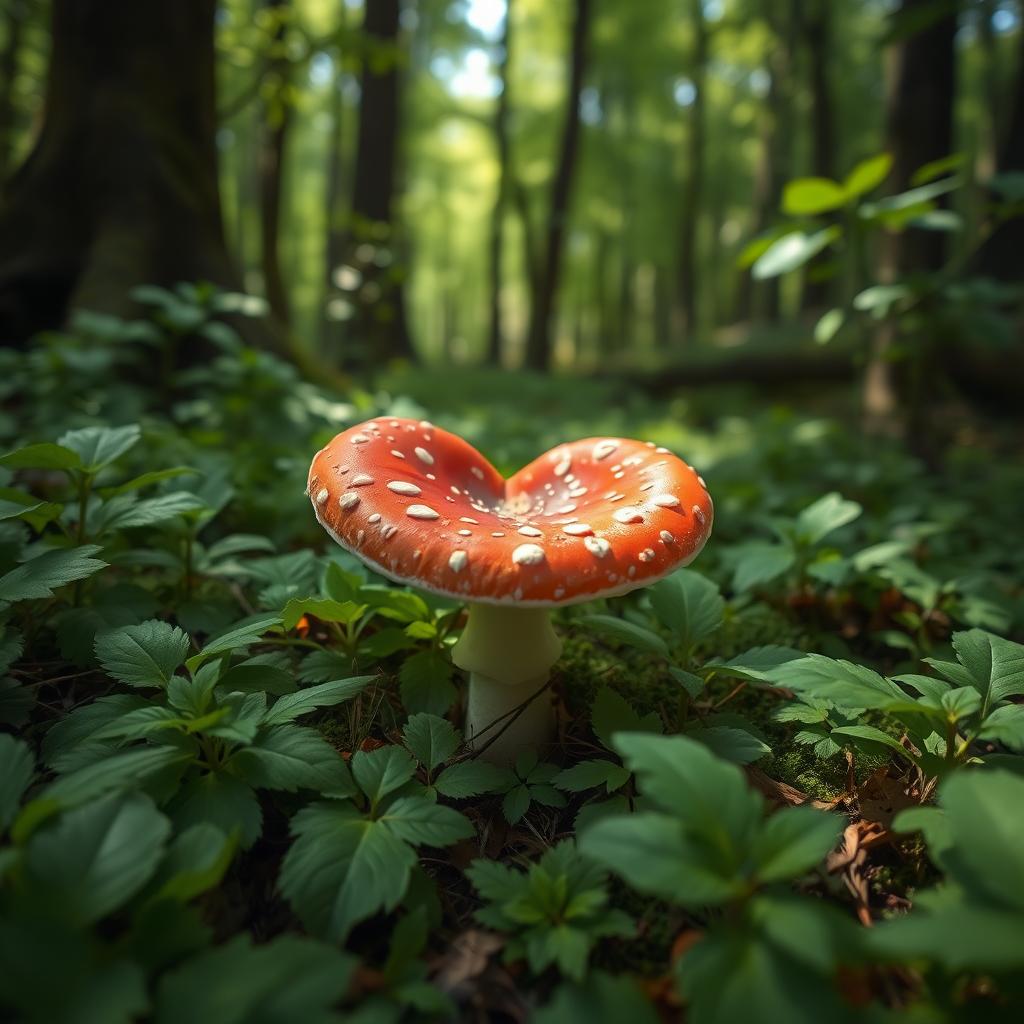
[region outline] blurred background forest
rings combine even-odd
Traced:
[[[127,315],[137,306],[136,286],[204,280],[266,299],[271,317],[245,331],[305,366],[357,372],[395,360],[608,372],[675,371],[663,380],[845,378],[873,371],[881,419],[951,377],[985,399],[1010,397],[1006,359],[1020,370],[1020,289],[1024,273],[1024,185],[1024,33],[1016,0],[561,0],[204,0],[156,4],[4,0],[0,48],[0,173],[6,181],[0,228],[0,322],[5,343],[18,345],[79,307]],[[903,362],[910,384],[893,384],[891,368]]]

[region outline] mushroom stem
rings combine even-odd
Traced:
[[[521,750],[540,747],[550,741],[554,732],[554,717],[550,696],[541,689],[563,646],[551,625],[549,610],[542,608],[521,608],[471,603],[464,633],[452,651],[454,664],[470,673],[465,734],[470,747],[483,751],[482,757],[490,762],[511,764]],[[512,714],[528,701],[518,716]]]

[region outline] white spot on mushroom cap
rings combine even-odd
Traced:
[[[352,444],[361,444],[368,443],[370,439],[363,434],[357,434],[352,436],[350,440]]]
[[[462,516],[459,521],[462,522],[474,525],[479,525],[478,520],[470,517]]]
[[[556,514],[569,514],[577,510],[577,505],[573,503],[569,503],[560,507],[556,510]]]
[[[350,484],[352,486],[361,486],[372,485],[375,479],[367,474],[358,474],[351,479]]]
[[[662,507],[677,507],[680,503],[678,497],[672,494],[662,493],[652,497],[651,502],[656,505]]]
[[[571,456],[567,455],[554,467],[554,474],[560,477],[565,475],[571,467]]]
[[[373,524],[379,523],[382,517],[380,513],[374,513],[367,517],[367,522]]]
[[[539,537],[543,536],[542,531],[530,525],[525,525],[518,528],[518,533],[524,536],[535,537]]]
[[[346,492],[339,497],[339,504],[342,509],[346,511],[350,511],[358,505],[360,500],[359,495],[353,492]]]
[[[694,505],[692,511],[694,516],[702,526],[703,525],[706,517],[702,509],[699,505]]]
[[[619,443],[609,440],[603,440],[594,445],[593,452],[593,458],[597,461],[604,459],[617,449]]]
[[[439,519],[439,513],[431,507],[421,504],[412,504],[406,508],[406,514],[412,518],[428,520]]]
[[[478,479],[482,481],[484,480],[484,473],[478,466],[474,466],[470,468],[470,472]]]
[[[388,489],[397,494],[408,496],[418,496],[422,493],[421,488],[411,482],[397,480],[393,481],[388,481],[386,485]]]
[[[391,450],[390,454],[395,457],[400,459],[404,459],[405,455],[401,452],[397,450]]]
[[[428,465],[433,465],[435,460],[432,454],[424,448],[420,446],[417,446],[413,449],[415,454],[419,460]]]
[[[329,491],[325,487],[318,492],[316,496],[316,500],[317,504],[322,505],[326,502],[329,496]]]
[[[517,546],[512,553],[512,561],[517,565],[538,565],[543,563],[546,557],[543,549],[537,545],[528,543]]]
[[[568,535],[573,536],[585,536],[593,533],[593,529],[589,524],[583,523],[575,523],[563,526],[563,532]]]
[[[697,479],[699,483],[702,488],[707,489],[707,485],[705,480],[702,475],[697,475]]]
[[[617,522],[625,524],[643,522],[643,515],[640,509],[633,507],[624,507],[616,510],[613,514],[613,517]]]
[[[599,558],[604,558],[611,550],[610,544],[605,538],[593,537],[589,536],[584,538],[584,545],[589,552]]]
[[[499,531],[495,531],[491,533],[491,537],[499,538],[507,535],[503,532]]]
[[[389,525],[382,528],[381,533],[383,540],[390,540],[397,532],[397,527],[393,525]]]
[[[468,529],[461,529],[457,531],[459,535],[464,536],[472,536],[472,531]]]
[[[449,568],[456,573],[461,572],[466,566],[468,562],[468,555],[466,551],[462,550],[455,550],[450,556],[448,562]]]
[[[664,544],[675,544],[675,539],[673,534],[666,530],[660,530],[660,538]]]
[[[647,548],[640,552],[638,557],[641,561],[646,562],[653,560],[655,556],[655,553],[653,549]]]

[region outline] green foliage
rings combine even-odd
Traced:
[[[490,860],[475,860],[466,873],[487,905],[475,914],[482,924],[508,934],[504,957],[510,961],[525,958],[535,974],[554,964],[564,976],[577,981],[583,980],[589,955],[595,942],[604,936],[628,936],[634,928],[627,915],[609,907],[605,875],[597,866],[578,853],[573,842],[563,842],[551,848],[524,873]]]

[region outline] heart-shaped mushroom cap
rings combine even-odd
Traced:
[[[381,574],[434,592],[484,603],[547,606],[569,604],[629,591],[659,578],[696,558],[711,532],[714,508],[702,478],[685,462],[655,444],[616,438],[591,438],[558,446],[505,480],[483,456],[464,440],[427,422],[378,417],[340,433],[313,458],[307,487],[319,523],[343,546]]]

